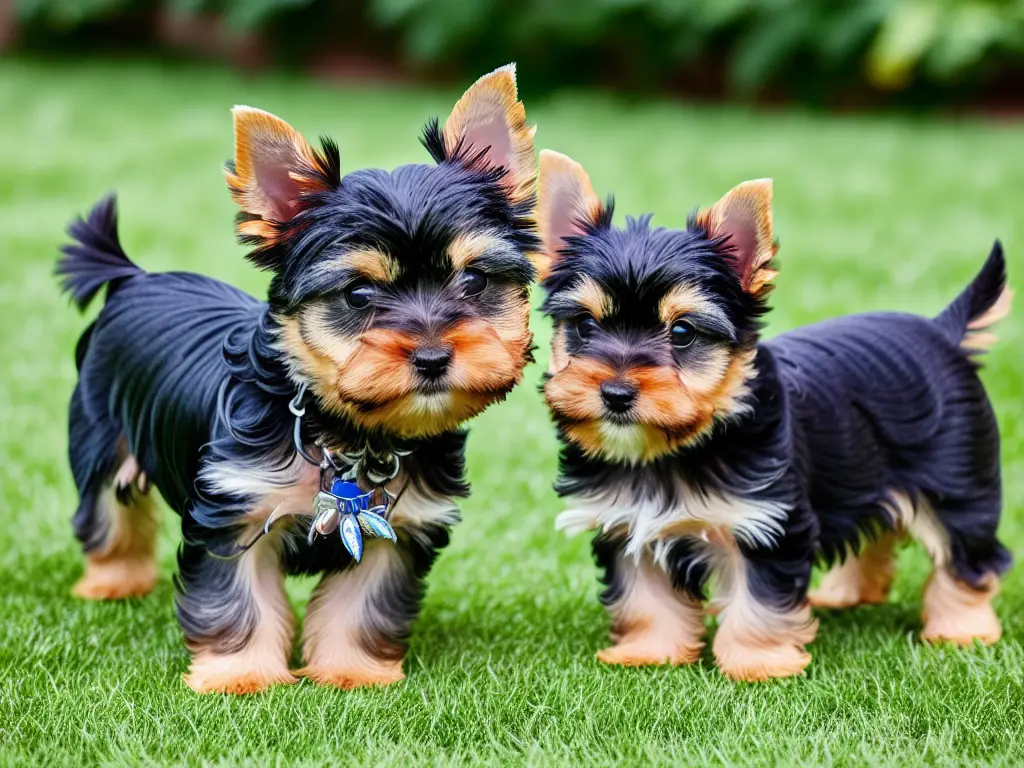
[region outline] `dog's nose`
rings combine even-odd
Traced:
[[[452,358],[451,348],[435,346],[426,346],[416,349],[411,356],[411,361],[420,375],[428,379],[438,379],[446,373]]]
[[[637,389],[633,384],[619,380],[605,380],[600,387],[600,391],[603,403],[610,412],[621,414],[627,412],[633,405],[636,399]]]

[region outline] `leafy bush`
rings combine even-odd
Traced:
[[[854,88],[894,91],[917,87],[933,89],[982,82],[1008,68],[1024,70],[1024,0],[352,0],[344,5],[323,0],[164,0],[155,4],[136,0],[17,0],[18,17],[24,26],[59,31],[111,20],[122,14],[153,12],[153,8],[181,15],[215,14],[234,32],[259,32],[285,46],[297,30],[319,30],[321,40],[339,19],[349,21],[345,40],[392,38],[405,63],[422,69],[479,71],[503,60],[518,59],[525,76],[555,84],[601,82],[636,87],[671,85],[745,95],[768,89],[777,92]],[[353,31],[353,23],[367,28]]]
[[[313,0],[226,0],[222,2],[207,0],[169,0],[166,4],[170,12],[185,15],[207,12],[219,13],[231,29],[248,30],[269,27],[280,14],[308,8],[313,5]]]
[[[574,54],[565,58],[584,61],[610,54],[619,66],[665,76],[703,62],[727,62],[728,88],[746,94],[772,84],[807,78],[812,71],[831,80],[856,80],[863,77],[875,88],[898,91],[918,79],[943,86],[975,73],[989,63],[1020,62],[1024,56],[1024,0],[564,0],[558,3],[541,0],[371,0],[373,19],[402,35],[404,50],[417,61],[434,64],[495,52],[538,51],[546,58],[559,49]]]
[[[984,64],[986,60],[1013,59],[1019,62],[1024,53],[1024,3],[1020,0],[904,0],[886,5],[886,13],[878,18],[877,30],[867,55],[867,71],[873,82],[882,87],[897,88],[905,86],[916,72],[936,82],[950,82]]]

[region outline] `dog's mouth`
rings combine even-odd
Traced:
[[[400,395],[384,401],[370,401],[350,398],[344,401],[345,409],[351,419],[365,428],[407,438],[424,438],[455,430],[494,403],[505,398],[514,386],[514,382],[506,386],[484,390],[471,390],[431,383],[429,387],[415,387]]]
[[[634,412],[626,412],[622,413],[616,412],[605,412],[600,420],[605,423],[622,426],[633,425],[640,423]]]
[[[571,416],[557,410],[554,412],[562,434],[592,458],[632,464],[642,464],[659,459],[699,440],[703,432],[703,424],[698,420],[685,424],[666,425],[644,419],[636,410],[621,412],[602,411],[589,416],[580,414]]]
[[[412,403],[428,406],[433,410],[442,410],[446,405],[463,398],[478,399],[489,403],[506,397],[515,386],[515,381],[504,386],[482,389],[459,388],[445,383],[433,381],[415,385],[408,390],[386,400],[366,399],[343,392],[339,392],[340,400],[356,412],[363,414],[370,414],[392,408],[399,404]]]
[[[412,389],[413,393],[427,396],[449,394],[454,390],[450,382],[446,380],[426,379],[417,379],[414,383]]]

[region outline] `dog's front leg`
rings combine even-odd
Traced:
[[[238,557],[226,558],[210,552],[217,547],[213,541],[199,542],[195,537],[202,534],[194,528],[186,531],[186,540],[180,551],[177,610],[193,660],[184,681],[194,690],[201,693],[216,692],[240,694],[260,691],[273,684],[288,684],[296,682],[288,667],[294,632],[293,614],[285,593],[278,535],[272,532]],[[237,535],[238,543],[248,542],[256,535],[251,526],[245,526]],[[221,546],[234,544],[218,533],[216,539]]]
[[[316,682],[346,689],[375,685],[386,685],[403,679],[402,666],[412,625],[418,614],[423,592],[423,581],[439,549],[448,543],[448,530],[442,525],[411,529],[396,525],[398,543],[377,539],[367,541],[362,561],[324,576],[311,598],[303,630],[303,649],[306,666],[297,673]]]
[[[605,572],[603,578],[606,588],[601,597],[612,619],[611,646],[598,652],[597,657],[603,663],[630,666],[688,664],[697,661],[704,644],[704,612],[699,598],[673,584],[673,578],[646,547],[638,558],[625,553],[625,532],[612,532],[598,534],[593,543],[595,558]],[[670,566],[686,569],[686,563],[674,557]]]
[[[730,539],[716,547],[715,568],[717,583],[712,604],[718,615],[718,629],[711,646],[719,668],[729,678],[739,681],[759,681],[798,674],[809,664],[811,657],[804,646],[815,638],[818,623],[812,617],[806,595],[811,569],[811,552],[800,536],[788,535],[771,547],[749,547]]]

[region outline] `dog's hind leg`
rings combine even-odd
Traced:
[[[999,575],[1009,567],[1010,554],[996,539],[995,531],[999,516],[1000,502],[997,494],[986,497],[967,502],[944,499],[920,499],[909,531],[926,547],[933,560],[934,569],[926,584],[923,601],[923,639],[930,642],[951,642],[961,645],[971,645],[976,640],[984,644],[994,644],[1002,635],[1001,625],[991,603],[999,589]]]
[[[115,599],[147,595],[153,588],[157,580],[155,549],[157,522],[154,503],[150,497],[129,490],[127,495],[118,492],[117,486],[112,483],[105,486],[95,498],[91,518],[96,526],[90,533],[99,534],[98,540],[86,544],[86,565],[84,574],[73,588],[73,594],[81,598],[94,600]]]
[[[825,573],[818,588],[809,592],[808,596],[811,606],[820,608],[839,609],[869,604],[881,604],[886,601],[895,573],[894,552],[901,535],[887,530],[876,538],[864,544],[858,553],[849,553],[842,563],[837,563]]]
[[[629,666],[690,664],[697,661],[704,645],[704,610],[699,596],[677,587],[670,574],[647,548],[638,559],[625,553],[623,539],[612,532],[596,536],[593,546],[595,558],[604,571],[603,581],[606,586],[601,598],[612,618],[611,638],[613,645],[598,652],[597,658],[604,663]],[[675,545],[666,547],[666,565],[683,580],[694,561],[693,552],[681,553],[688,542],[679,539]]]
[[[73,520],[74,532],[82,544],[86,559],[85,573],[71,590],[80,598],[95,600],[124,598],[144,595],[151,591],[157,580],[155,549],[158,524],[154,502],[148,494],[148,482],[130,453],[118,426],[108,421],[89,420],[81,405],[77,389],[71,405],[70,446],[71,462],[81,501]]]

